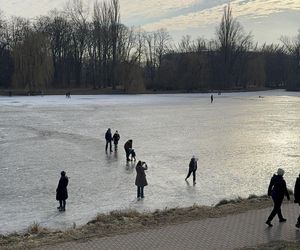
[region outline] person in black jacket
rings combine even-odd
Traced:
[[[106,145],[105,149],[107,152],[108,147],[108,144],[110,144],[110,152],[112,152],[112,135],[111,130],[109,127],[106,133],[105,132]]]
[[[192,157],[189,164],[189,171],[187,177],[185,178],[186,182],[189,177],[190,177],[191,173],[193,173],[193,184],[196,184],[196,177],[197,163],[198,159],[196,158],[194,157],[196,156],[192,156]]]
[[[118,132],[118,131],[117,129],[113,136],[114,145],[115,151],[117,151],[118,143],[119,139],[120,141],[120,136]]]
[[[284,222],[287,220],[282,216],[281,209],[281,205],[284,198],[284,195],[286,195],[287,199],[290,200],[289,194],[287,189],[285,180],[283,179],[284,171],[283,169],[279,168],[278,167],[277,174],[276,176],[275,173],[271,179],[268,190],[268,196],[271,196],[273,200],[274,206],[274,207],[266,222],[266,224],[270,227],[274,226],[270,223],[277,213],[279,220],[279,222]]]
[[[68,183],[68,178],[66,175],[65,171],[62,171],[61,173],[61,177],[58,184],[56,191],[56,200],[58,200],[60,205],[60,206],[56,208],[60,210],[58,211],[65,211],[66,203],[67,198],[68,200],[68,193],[67,189]]]
[[[131,139],[127,141],[124,145],[124,149],[126,153],[126,160],[129,161],[130,161],[129,155],[130,155],[133,143],[133,142]]]
[[[299,204],[300,207],[300,173],[299,176],[296,180],[295,186],[294,189],[294,198],[295,198],[294,202]],[[297,222],[295,226],[298,228],[300,228],[300,214],[297,220]]]
[[[143,200],[144,196],[144,187],[148,185],[146,178],[145,170],[149,169],[148,168],[147,164],[145,162],[139,161],[138,162],[136,166],[136,173],[137,173],[136,177],[135,184],[137,187],[137,197],[138,199],[142,198]]]

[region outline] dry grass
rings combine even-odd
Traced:
[[[252,195],[247,199],[241,199],[240,197],[234,200],[224,200],[218,203],[215,207],[194,205],[186,208],[176,208],[157,210],[151,213],[140,213],[134,210],[113,211],[108,214],[99,214],[92,220],[83,226],[77,227],[75,222],[70,230],[62,231],[53,231],[42,228],[37,222],[29,227],[26,233],[20,234],[0,235],[0,249],[15,249],[27,247],[31,248],[43,245],[48,245],[75,240],[85,240],[89,238],[108,236],[133,232],[163,226],[182,223],[194,220],[198,220],[206,218],[212,218],[226,216],[226,215],[239,213],[254,209],[259,209],[268,207],[272,205],[271,200],[265,196],[261,197]]]

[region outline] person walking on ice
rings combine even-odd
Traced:
[[[105,149],[107,153],[108,145],[109,144],[110,146],[110,152],[114,152],[112,150],[112,138],[113,140],[111,130],[109,127],[106,133],[105,132],[106,145]]]
[[[270,223],[277,213],[279,220],[279,222],[286,222],[286,219],[282,216],[281,207],[283,200],[285,195],[289,201],[290,197],[287,189],[285,180],[283,179],[284,171],[282,168],[278,168],[277,172],[277,176],[275,173],[271,179],[268,189],[268,196],[271,196],[274,204],[274,207],[269,216],[266,222],[266,224],[270,227],[274,226]]]
[[[58,211],[65,211],[66,203],[67,198],[68,200],[68,193],[67,189],[68,183],[69,181],[67,176],[66,175],[65,171],[62,171],[61,173],[61,177],[58,184],[56,191],[56,200],[60,201],[59,202],[59,207],[56,208],[60,210]]]
[[[120,136],[117,129],[113,136],[114,148],[116,152],[118,147],[118,141],[120,140]]]
[[[190,177],[191,173],[193,173],[193,183],[195,186],[196,182],[196,177],[197,163],[198,159],[196,158],[194,157],[196,156],[192,156],[192,157],[189,164],[189,171],[187,177],[185,179],[186,182],[189,177]]]

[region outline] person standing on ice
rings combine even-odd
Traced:
[[[190,161],[189,166],[189,171],[187,177],[185,179],[186,182],[189,177],[190,177],[191,173],[193,173],[193,183],[195,186],[196,182],[196,177],[197,163],[198,159],[193,155]]]
[[[132,139],[128,140],[124,145],[124,149],[126,153],[126,160],[129,161],[130,161],[129,157],[132,147],[133,143]]]
[[[119,139],[120,141],[120,136],[118,132],[118,131],[117,129],[113,136],[114,145],[115,151],[117,151],[118,143]]]
[[[137,197],[138,199],[142,198],[143,200],[144,196],[144,187],[148,185],[146,178],[145,170],[149,169],[148,168],[146,163],[139,160],[136,166],[136,173],[137,173],[136,177],[135,184],[137,187]]]
[[[274,226],[270,223],[277,213],[279,220],[279,222],[286,222],[286,219],[282,216],[281,209],[281,205],[284,198],[284,195],[286,195],[287,199],[290,200],[290,197],[287,189],[285,180],[283,179],[284,171],[283,169],[279,168],[278,167],[277,174],[276,176],[275,173],[271,179],[268,189],[268,196],[271,196],[273,200],[274,206],[274,207],[266,222],[266,224],[270,227]]]
[[[106,133],[105,132],[106,145],[105,149],[107,153],[108,145],[109,144],[110,146],[110,152],[114,152],[112,150],[112,135],[111,130],[109,127]]]
[[[213,95],[213,94],[211,94],[211,103],[213,103],[213,98],[214,100]]]
[[[56,208],[60,210],[58,211],[65,211],[66,203],[67,198],[68,200],[68,193],[67,189],[68,183],[69,181],[67,176],[66,175],[65,171],[62,171],[61,173],[61,177],[58,184],[56,191],[56,200],[58,200],[60,206]]]

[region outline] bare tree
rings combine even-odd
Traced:
[[[238,82],[240,75],[237,73],[242,70],[234,68],[237,66],[237,62],[239,62],[239,66],[246,64],[242,59],[246,54],[252,45],[252,38],[251,34],[245,34],[243,28],[237,20],[233,18],[231,6],[227,5],[224,9],[223,17],[219,26],[216,32],[217,38],[216,42],[220,52],[221,60],[221,80],[222,78],[224,83],[223,87],[227,87],[231,88],[234,84],[238,84]]]

